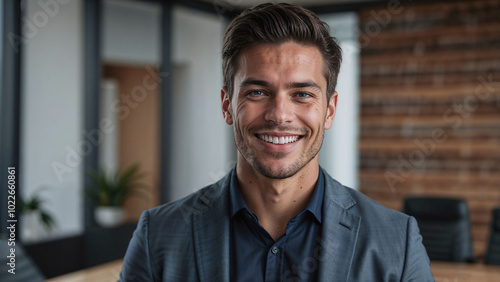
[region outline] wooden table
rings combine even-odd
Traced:
[[[56,282],[95,282],[115,282],[118,280],[119,276],[122,266],[123,261],[122,259],[96,266],[86,269],[78,271],[63,275],[47,280],[45,281]]]
[[[500,282],[500,266],[495,266],[478,263],[473,264],[463,263],[446,262],[436,261],[431,261],[431,266],[436,282]]]
[[[500,266],[496,266],[486,265],[478,263],[474,264],[432,261],[431,266],[436,282],[500,282]],[[46,281],[53,282],[100,282],[117,281],[120,273],[123,261],[121,260],[117,260],[108,263],[53,278]]]

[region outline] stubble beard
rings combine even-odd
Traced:
[[[312,147],[305,151],[303,151],[299,158],[293,163],[280,170],[273,169],[271,165],[266,165],[260,161],[252,150],[251,151],[247,144],[243,139],[243,135],[238,130],[236,125],[233,129],[235,144],[239,153],[249,165],[253,167],[257,172],[266,177],[273,179],[284,179],[289,178],[295,175],[318,155],[323,143],[324,136],[324,132],[321,132],[321,136],[318,136],[317,139],[321,139],[318,146],[316,139]],[[286,157],[287,154],[283,153],[271,153],[272,157],[276,159],[280,159]]]

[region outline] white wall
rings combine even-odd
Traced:
[[[338,98],[337,111],[332,128],[326,132],[322,150],[320,154],[320,163],[330,174],[330,175],[343,184],[357,190],[358,186],[358,164],[359,160],[358,145],[359,123],[359,48],[357,40],[357,29],[358,21],[356,13],[340,13],[321,16],[321,19],[327,23],[330,27],[332,36],[336,37],[343,51],[343,59],[337,85]]]
[[[24,197],[42,187],[48,189],[41,194],[46,200],[45,208],[52,214],[59,227],[53,233],[54,237],[83,232],[82,171],[80,166],[71,166],[78,161],[74,158],[68,159],[68,150],[79,151],[78,144],[81,136],[82,118],[82,22],[82,0],[54,2],[58,5],[43,9],[39,1],[31,0],[26,2],[23,35],[29,40],[23,45],[22,62],[22,76],[21,159],[21,168],[19,172]],[[53,168],[55,162],[68,167],[68,171],[58,177]],[[25,235],[25,230],[21,230],[21,236]]]
[[[224,175],[230,169],[234,163],[231,159],[234,150],[231,128],[223,121],[220,106],[220,91],[222,84],[221,57],[222,41],[225,25],[217,16],[180,7],[175,7],[173,15],[173,62],[176,67],[173,74],[174,82],[173,101],[174,105],[173,134],[173,178],[171,194],[171,199],[176,199],[214,182]]]
[[[119,169],[119,158],[118,154],[119,152],[119,144],[120,124],[115,109],[115,102],[118,98],[118,86],[116,81],[107,79],[101,81],[100,111],[99,120],[109,120],[114,126],[114,130],[102,135],[102,142],[100,143],[98,160],[99,164],[99,168],[102,168],[110,174]]]
[[[160,63],[161,40],[161,11],[159,3],[148,3],[131,0],[103,0],[102,43],[103,41],[102,52],[103,60],[109,62],[148,65],[156,65]]]
[[[175,6],[173,12],[173,62],[174,68],[172,74],[173,86],[172,101],[173,105],[172,136],[173,140],[172,177],[170,199],[177,199],[195,191],[200,188],[216,181],[228,171],[234,163],[231,159],[234,149],[231,130],[223,121],[220,108],[220,90],[222,83],[221,58],[222,39],[225,26],[218,16]],[[159,64],[160,59],[160,33],[161,13],[159,5],[134,1],[105,0],[104,4],[103,39],[103,59],[108,62],[145,65]]]

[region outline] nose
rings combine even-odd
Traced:
[[[280,125],[292,122],[292,114],[293,108],[288,98],[284,95],[276,94],[273,98],[269,100],[269,104],[264,117],[266,121],[273,123],[276,125]]]

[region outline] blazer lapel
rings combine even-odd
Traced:
[[[228,211],[228,195],[227,193],[231,172],[225,177],[206,190],[200,198],[200,205],[204,205],[193,216],[193,234],[197,268],[199,275],[200,281],[225,281],[229,282],[230,271],[229,253],[230,255],[229,244],[229,237],[230,225]]]
[[[334,180],[324,171],[325,179],[325,195],[323,205],[324,220],[323,221],[322,238],[318,239],[321,249],[321,257],[318,258],[319,264],[319,281],[348,281],[349,276],[361,221],[361,217],[353,211],[349,211],[356,203],[344,186]]]

